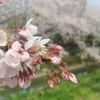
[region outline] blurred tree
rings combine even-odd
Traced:
[[[58,33],[54,35],[53,42],[60,45],[65,45],[63,43],[63,39],[61,35],[59,34],[61,33]]]
[[[93,41],[95,38],[93,34],[90,34],[86,36],[86,40],[85,41],[86,45],[90,47],[93,46],[93,42],[95,41]]]

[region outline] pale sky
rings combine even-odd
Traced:
[[[87,3],[90,4],[100,6],[100,0],[87,0]]]

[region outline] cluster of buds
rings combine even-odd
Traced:
[[[15,88],[18,84],[20,87],[25,89],[30,86],[31,82],[31,80],[35,78],[36,74],[35,72],[36,70],[40,70],[40,65],[43,63],[50,65],[51,69],[50,78],[48,82],[48,85],[52,88],[53,88],[55,83],[59,83],[60,81],[60,80],[55,71],[54,65],[56,65],[61,75],[64,79],[69,80],[75,83],[77,83],[77,79],[76,79],[75,75],[67,71],[67,66],[66,62],[63,62],[60,56],[60,54],[63,48],[59,45],[49,47],[45,46],[50,40],[49,38],[45,39],[41,39],[43,38],[38,36],[33,36],[38,32],[38,28],[32,24],[31,25],[31,20],[32,22],[33,18],[31,18],[22,29],[14,29],[14,33],[19,35],[21,37],[25,38],[24,40],[17,38],[11,36],[2,30],[0,30],[0,84],[1,84],[5,81],[7,86],[8,86],[11,88]]]

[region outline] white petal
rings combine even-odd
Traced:
[[[39,37],[38,39],[39,41],[44,37]]]
[[[32,20],[33,22],[33,18],[29,19],[25,26],[26,28],[31,22]]]
[[[0,59],[3,58],[4,54],[4,53],[0,48]]]
[[[32,58],[31,56],[30,60],[26,61],[26,62],[27,67],[28,65],[32,64]]]
[[[0,64],[5,61],[5,58],[1,58],[0,60]]]
[[[44,39],[40,41],[41,45],[41,46],[49,42],[50,41],[49,37],[48,39]]]
[[[18,75],[19,71],[17,69],[13,68],[12,68],[8,66],[6,74],[7,77],[12,77]]]
[[[19,71],[17,72],[22,71],[23,71],[23,69],[21,65],[18,65],[18,67],[17,65],[15,69]]]
[[[29,40],[25,43],[24,47],[26,51],[27,50],[31,47],[33,46],[34,42],[40,38],[39,36],[37,36],[33,37],[29,38]]]
[[[31,39],[30,40],[26,42],[24,46],[25,50],[27,50],[31,47],[33,46],[34,41],[35,40]]]
[[[32,45],[36,46],[40,46],[40,41],[38,40],[34,40],[34,44]]]
[[[0,55],[3,56],[4,56],[4,52],[0,49]]]
[[[30,79],[26,79],[22,87],[21,88],[25,89],[31,85],[31,80]]]
[[[0,31],[0,46],[6,46],[7,42],[7,38],[6,33],[1,30]]]
[[[31,24],[27,27],[26,31],[28,32],[28,33],[31,38],[31,35],[35,35],[38,31],[38,30],[37,26],[35,26]]]
[[[36,68],[34,67],[32,67],[32,71],[35,72],[36,70]]]
[[[21,60],[20,57],[21,57],[20,54],[15,51],[11,49],[10,49],[6,52],[5,57],[5,61],[7,65],[11,67],[15,68],[17,68],[15,67],[19,65]]]
[[[42,37],[33,37],[34,43],[33,45],[36,46],[40,46],[40,39],[41,41]]]
[[[37,66],[36,64],[36,69],[39,70],[40,70],[40,64],[38,64]]]
[[[6,81],[6,85],[10,87],[11,88],[15,88],[17,85],[17,79],[15,78],[11,78],[13,79],[10,79]]]
[[[7,64],[6,66],[5,62],[1,62],[3,63],[0,63],[0,78],[4,78],[7,72]]]

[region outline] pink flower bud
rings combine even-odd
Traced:
[[[75,75],[72,73],[70,73],[69,78],[70,81],[76,84],[78,83],[78,82]]]
[[[25,89],[30,86],[31,82],[31,80],[28,73],[25,71],[23,72],[19,72],[19,76],[18,81],[20,87]]]
[[[20,87],[22,87],[24,83],[24,77],[22,72],[20,70],[19,74],[18,81]]]
[[[21,50],[21,45],[18,41],[14,41],[16,42],[13,42],[12,47],[13,50],[19,52],[17,51]]]
[[[56,74],[55,72],[53,76],[53,81],[56,83],[60,83],[60,79],[59,78]]]
[[[48,81],[48,85],[52,88],[54,88],[54,83],[60,83],[60,79],[59,78],[56,74],[57,73],[54,73],[50,75],[50,79]]]
[[[22,52],[21,57],[21,61],[24,62],[30,59],[29,53],[25,52]]]
[[[24,30],[20,29],[16,29],[13,31],[19,34],[19,35],[25,38],[28,38],[29,37],[28,33]]]
[[[35,78],[36,75],[35,74],[29,67],[28,69],[28,73],[29,71],[30,76],[32,79]]]
[[[59,56],[52,56],[50,57],[51,63],[59,65],[57,64],[60,64],[61,60],[61,58]]]
[[[74,74],[69,72],[65,69],[61,67],[60,66],[61,75],[64,79],[69,80],[76,84],[78,83],[78,82]]]
[[[48,79],[48,84],[50,88],[54,88],[54,81],[50,79],[49,81]]]
[[[32,62],[33,60],[33,64],[36,65],[40,64],[42,61],[40,56],[34,56]]]
[[[59,45],[57,45],[55,46],[47,48],[52,52],[58,54],[62,51],[63,48]]]
[[[59,64],[63,67],[67,68],[68,66],[66,62],[62,62]]]

